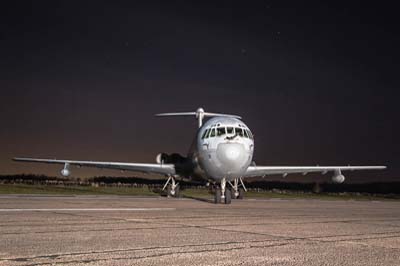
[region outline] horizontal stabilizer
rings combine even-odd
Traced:
[[[226,114],[217,113],[205,112],[203,108],[199,108],[195,111],[197,112],[179,112],[165,113],[161,113],[154,115],[157,116],[161,117],[172,116],[194,116],[198,119],[199,125],[199,129],[202,125],[202,121],[204,117],[231,117],[239,119],[241,119],[241,117],[236,115]]]

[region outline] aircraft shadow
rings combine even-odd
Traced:
[[[180,197],[184,198],[191,199],[203,202],[211,203],[215,203],[214,202],[213,200],[199,197],[196,197],[183,195],[183,196]]]

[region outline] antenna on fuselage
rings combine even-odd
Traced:
[[[200,128],[202,126],[204,117],[231,117],[241,119],[241,117],[236,115],[225,114],[215,113],[205,112],[203,108],[201,108],[201,107],[197,109],[196,112],[182,112],[166,113],[162,113],[154,115],[156,116],[195,116],[198,121],[198,127]]]

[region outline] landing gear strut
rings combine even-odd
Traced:
[[[180,193],[179,187],[179,183],[176,182],[174,177],[173,176],[169,176],[168,179],[165,184],[162,190],[164,191],[166,187],[167,189],[167,197],[179,197],[179,191]]]
[[[243,182],[241,178],[235,178],[233,181],[233,185],[232,182],[227,182],[231,185],[233,192],[232,190],[232,195],[234,199],[243,199],[244,197],[244,192],[247,191],[246,187],[245,187]]]

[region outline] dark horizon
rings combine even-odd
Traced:
[[[239,114],[255,135],[255,162],[261,165],[388,165],[388,170],[343,173],[350,181],[398,181],[400,177],[399,77],[400,37],[397,10],[394,6],[327,3],[274,2],[254,1],[250,3],[226,1],[172,2],[143,1],[110,3],[101,2],[65,3],[43,1],[34,3],[2,4],[0,11],[0,122],[0,175],[29,173],[59,175],[60,166],[18,163],[10,161],[15,156],[86,160],[136,162],[154,162],[157,154],[161,152],[186,154],[196,130],[196,121],[191,118],[157,118],[152,115],[160,112],[193,111],[202,106],[206,111]],[[108,175],[122,176],[118,171],[72,168],[74,176]]]

